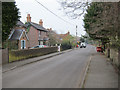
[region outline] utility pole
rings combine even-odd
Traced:
[[[77,24],[76,26],[76,44],[77,42]]]

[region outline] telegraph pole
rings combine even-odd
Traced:
[[[76,44],[77,42],[77,24],[76,26]]]

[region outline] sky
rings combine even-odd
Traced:
[[[77,36],[80,36],[85,34],[84,28],[83,25],[84,25],[83,20],[83,16],[82,16],[78,19],[72,19],[66,15],[64,11],[60,5],[57,1],[58,0],[36,0],[38,1],[50,10],[60,17],[65,20],[65,21],[64,21],[60,19],[54,15],[52,14],[44,8],[34,0],[15,0],[16,2],[17,7],[19,8],[20,16],[21,16],[20,20],[24,23],[28,20],[26,18],[28,13],[31,17],[31,21],[37,23],[39,23],[39,20],[42,19],[43,21],[43,27],[47,28],[51,28],[59,34],[64,34],[68,32],[69,31],[71,35],[76,35],[76,25],[78,26],[77,31]],[[68,21],[70,23],[67,23]],[[66,20],[67,22],[65,22]]]

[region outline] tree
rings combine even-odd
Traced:
[[[54,38],[56,37],[51,34],[49,34],[49,40],[50,46],[53,46],[57,44],[58,43],[56,38]]]
[[[82,1],[82,2],[78,0],[59,0],[58,2],[60,3],[62,7],[65,11],[65,12],[68,16],[73,18],[73,19],[77,18],[85,13],[86,10],[90,3],[86,1]]]
[[[98,3],[92,2],[94,3],[91,3],[87,10],[87,13],[85,14],[84,21],[85,24],[84,27],[86,31],[89,35],[89,36],[95,40],[101,40],[102,44],[105,45],[107,43],[112,42],[110,43],[112,47],[113,46],[117,48],[118,46],[119,48],[118,38],[119,34],[118,36],[118,31],[119,31],[117,27],[118,27],[118,16],[119,18],[118,9],[118,5],[120,5],[116,2],[113,3],[112,1],[112,3],[108,2],[98,2],[100,3],[96,2]]]
[[[55,46],[55,45],[60,43],[60,41],[56,32],[52,30],[51,29],[48,33],[49,41],[49,45],[51,46]]]
[[[119,32],[118,27],[119,23],[118,22],[118,17],[120,17],[120,14],[118,14],[119,10],[118,12],[120,5],[120,2],[90,2],[92,3],[84,2],[82,1],[81,3],[79,0],[61,0],[59,1],[64,10],[65,10],[66,14],[70,16],[71,17],[76,18],[80,16],[86,12],[85,16],[84,17],[84,25],[85,23],[84,27],[86,31],[93,40],[100,40],[103,44],[110,43],[108,42],[112,41],[112,45],[116,47],[119,47],[120,45],[119,41],[119,36],[120,36],[118,32]]]
[[[15,26],[19,18],[20,18],[19,13],[19,9],[16,7],[15,2],[2,2],[2,42],[4,42],[8,37],[12,28]]]
[[[68,35],[64,37],[61,43],[61,46],[62,50],[71,49],[73,47],[75,47],[76,43],[74,43],[75,39],[76,38],[71,35]]]

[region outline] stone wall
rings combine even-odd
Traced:
[[[117,67],[119,63],[118,62],[118,50],[114,49],[110,49],[110,59],[112,60],[113,64],[115,64]]]
[[[118,67],[119,67],[119,57],[118,50],[113,48],[109,49],[111,50],[106,49],[105,54],[109,59],[110,57],[110,59],[113,63],[114,64]]]

